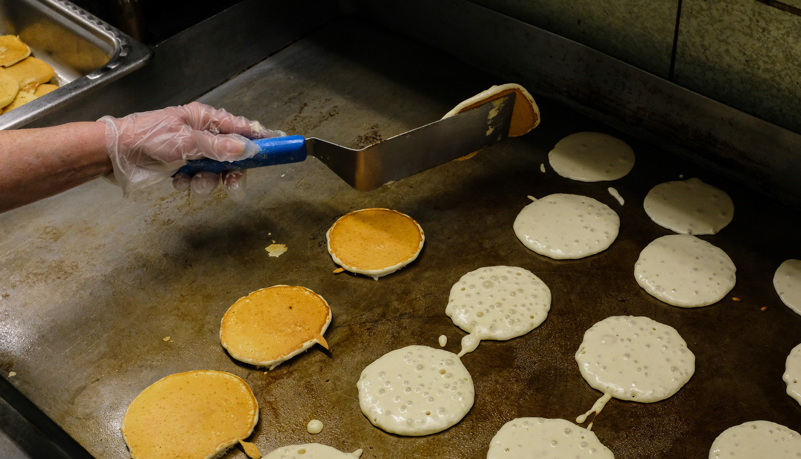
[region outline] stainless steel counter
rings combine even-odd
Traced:
[[[782,304],[772,286],[773,272],[785,258],[799,258],[801,243],[789,223],[799,221],[798,213],[569,110],[536,94],[542,110],[543,124],[525,137],[503,141],[468,161],[453,162],[366,194],[352,190],[316,160],[250,171],[248,199],[237,205],[220,193],[206,200],[180,194],[165,183],[126,200],[115,186],[101,180],[0,216],[0,369],[9,380],[96,457],[115,458],[128,454],[118,428],[126,407],[141,390],[164,375],[196,368],[235,372],[251,385],[261,405],[261,419],[251,439],[264,453],[286,444],[320,442],[347,451],[364,448],[363,458],[484,458],[491,437],[506,421],[522,415],[575,419],[601,395],[583,382],[573,357],[587,327],[609,315],[644,315],[677,328],[697,357],[697,373],[680,392],[666,401],[650,404],[610,401],[592,428],[618,458],[704,457],[716,435],[729,426],[756,419],[769,419],[801,432],[801,406],[784,393],[784,359],[801,338],[801,318]],[[356,20],[340,20],[313,33],[203,96],[201,100],[261,121],[267,126],[357,147],[436,119],[461,101],[501,81],[407,38]],[[506,342],[484,342],[463,360],[476,384],[476,405],[460,423],[443,433],[419,438],[398,437],[374,428],[359,410],[355,384],[362,369],[384,353],[413,343],[437,347],[437,337],[447,335],[447,350],[458,351],[462,332],[443,314],[451,285],[467,272],[485,265],[524,266],[546,281],[554,296],[549,318],[531,334]],[[718,235],[702,237],[726,251],[737,265],[738,285],[721,303],[695,310],[670,307],[643,293],[632,276],[638,252],[650,241],[668,232],[650,221],[642,209],[642,199],[653,185],[682,176],[701,178],[728,191],[737,206],[733,223]],[[236,299],[256,289],[277,284],[303,285],[324,296],[331,305],[334,319],[326,335],[332,351],[312,349],[268,373],[228,358],[218,341],[220,318]],[[515,216],[530,199],[557,192],[583,193],[606,203],[621,215],[621,234],[608,251],[582,260],[554,261],[531,253],[517,241],[511,228]],[[335,267],[325,249],[325,232],[335,219],[350,210],[372,206],[389,207],[413,216],[426,232],[426,246],[416,263],[381,280],[332,272]],[[630,175],[612,183],[580,183],[561,178],[547,168],[547,152],[563,135],[582,130],[602,130],[631,142],[638,160]],[[286,244],[289,251],[275,259],[264,248],[274,242]],[[304,427],[313,418],[326,424],[321,434],[311,436]],[[613,185],[626,200],[622,206],[606,190]],[[245,457],[235,449],[226,457]]]

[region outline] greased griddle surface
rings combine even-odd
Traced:
[[[705,457],[714,438],[729,426],[756,419],[775,421],[801,432],[801,406],[786,395],[782,375],[787,354],[801,339],[801,318],[783,305],[772,287],[773,272],[785,258],[801,258],[801,246],[794,227],[800,216],[780,205],[560,107],[529,88],[541,106],[543,124],[524,137],[507,140],[466,161],[456,161],[366,194],[353,190],[313,158],[302,163],[249,171],[247,200],[235,204],[221,193],[205,200],[172,191],[166,183],[126,200],[115,186],[99,180],[53,198],[1,215],[0,353],[3,370],[18,373],[10,380],[97,457],[124,457],[127,453],[119,428],[125,408],[141,390],[167,374],[194,369],[226,370],[245,378],[258,398],[262,417],[251,439],[265,453],[287,444],[319,442],[347,451],[364,448],[363,458],[484,458],[491,438],[504,423],[516,417],[537,416],[574,420],[601,396],[584,382],[573,357],[587,328],[610,315],[643,315],[676,328],[696,356],[696,373],[683,389],[666,401],[650,404],[610,401],[592,428],[618,458]],[[318,137],[349,146],[360,147],[437,119],[459,102],[495,84],[506,83],[394,33],[343,19],[297,42],[205,96],[202,100],[290,133]],[[393,436],[373,427],[359,410],[356,382],[362,369],[386,352],[415,343],[439,348],[438,336],[448,336],[447,350],[458,352],[462,333],[444,314],[450,286],[469,270],[492,265],[520,266],[538,275],[550,288],[554,299],[546,322],[525,336],[505,342],[486,341],[462,359],[475,382],[476,402],[470,413],[456,426],[439,434],[416,438]],[[700,309],[673,308],[647,295],[635,282],[632,268],[643,246],[669,232],[650,221],[641,204],[651,186],[682,177],[698,177],[730,193],[736,205],[734,221],[717,235],[701,237],[726,251],[737,267],[737,285],[722,302]],[[331,305],[334,320],[325,335],[331,352],[316,347],[268,372],[234,362],[219,345],[220,317],[235,300],[257,289],[279,284],[302,285],[322,295]],[[511,223],[530,198],[559,192],[587,195],[607,204],[621,216],[620,235],[607,251],[581,260],[554,261],[529,252],[515,237]],[[332,272],[336,267],[326,252],[325,231],[343,213],[365,207],[389,207],[414,217],[425,231],[426,245],[415,263],[380,280]],[[547,165],[547,152],[561,137],[581,130],[600,130],[630,141],[638,158],[632,173],[616,182],[580,183],[558,177]],[[264,250],[273,242],[287,244],[288,251],[275,259]],[[326,426],[318,436],[305,431],[309,419],[320,419]],[[606,189],[611,185],[626,199],[622,206]],[[234,449],[226,457],[245,457]]]

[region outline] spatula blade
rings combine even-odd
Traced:
[[[308,152],[319,159],[350,185],[359,191],[370,191],[390,182],[410,176],[494,144],[507,138],[516,94],[511,93],[502,97],[488,101],[474,108],[431,123],[359,150],[353,150],[318,139],[307,139]]]

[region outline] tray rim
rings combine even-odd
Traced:
[[[145,66],[151,59],[153,55],[152,49],[144,44],[78,6],[67,0],[33,0],[34,2],[52,10],[56,15],[73,24],[77,24],[88,32],[104,37],[113,47],[109,60],[101,67],[62,86],[56,91],[51,92],[12,111],[0,116],[0,129],[14,129],[23,127],[31,122],[77,101],[99,88]]]

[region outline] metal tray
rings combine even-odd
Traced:
[[[0,34],[15,34],[31,47],[33,55],[45,61],[55,69],[59,89],[7,113],[0,116],[0,129],[19,128],[53,111],[64,109],[67,105],[75,103],[94,90],[145,65],[153,53],[148,47],[66,0],[0,0]]]

